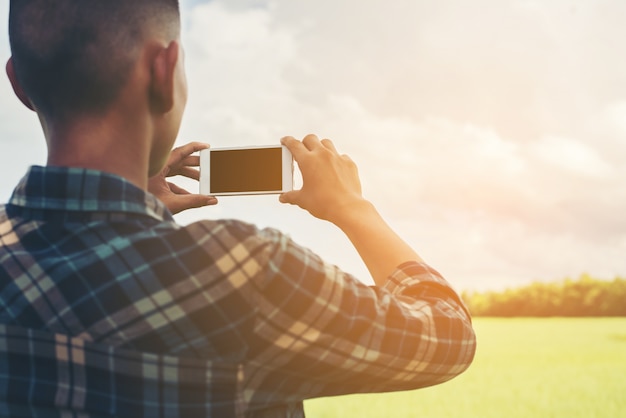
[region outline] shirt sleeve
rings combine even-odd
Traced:
[[[325,262],[311,251],[300,247],[278,231],[262,230],[260,236],[267,241],[260,262],[262,274],[254,281],[257,313],[247,362],[244,368],[244,395],[251,408],[270,403],[296,402],[308,398],[352,393],[379,392],[414,389],[444,382],[463,372],[470,364],[475,354],[475,336],[468,311],[457,294],[442,276],[426,264],[415,262],[404,263],[392,273],[384,287],[368,286],[336,267]]]

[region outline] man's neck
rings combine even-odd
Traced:
[[[72,121],[71,125],[55,126],[42,122],[48,145],[48,157],[47,164],[51,166],[76,167],[98,170],[118,175],[126,179],[145,190],[148,182],[150,135],[146,124],[141,122],[138,118],[129,123],[127,118],[120,118],[110,115],[102,118],[82,118]]]

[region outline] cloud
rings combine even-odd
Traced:
[[[618,180],[624,173],[622,160],[613,157],[623,152],[624,106],[619,97],[607,98],[604,83],[595,76],[615,64],[615,75],[623,64],[596,46],[612,32],[601,28],[602,7],[564,2],[551,3],[482,1],[480,5],[453,1],[439,3],[402,1],[388,3],[346,0],[309,2],[293,1],[255,2],[255,7],[216,1],[192,9],[186,39],[190,54],[190,78],[197,92],[203,92],[202,111],[190,110],[187,133],[206,131],[216,143],[256,143],[274,141],[284,134],[302,135],[311,132],[334,139],[340,151],[349,153],[360,167],[365,193],[414,245],[453,276],[493,284],[499,280],[551,279],[586,271],[607,275],[626,271],[626,263],[615,256],[615,248],[623,248],[626,226],[622,220],[624,192]],[[298,235],[315,249],[324,252],[325,241],[318,236],[308,242],[306,233]],[[300,219],[295,229],[313,234],[315,221]],[[253,213],[238,213],[245,218],[260,221]],[[580,65],[591,55],[599,62]],[[275,221],[289,231],[285,217]]]
[[[295,56],[293,38],[286,29],[273,29],[271,11],[261,8],[256,8],[233,11],[221,2],[211,2],[199,5],[188,16],[184,38],[188,59],[188,78],[193,81],[186,120],[190,121],[189,131],[196,135],[205,136],[214,146],[235,141],[241,145],[277,142],[279,133],[284,127],[284,117],[294,107],[289,86],[281,76]]]
[[[626,273],[626,182],[626,80],[626,56],[617,48],[626,35],[623,19],[626,6],[617,0],[540,2],[525,0],[464,2],[457,0],[437,2],[352,0],[196,1],[183,1],[185,51],[191,95],[178,143],[199,139],[217,146],[274,143],[285,134],[300,137],[312,132],[331,139],[358,163],[365,193],[391,223],[425,258],[461,287],[500,287],[535,279],[555,279],[587,272],[603,277]],[[207,217],[234,217],[283,229],[304,245],[363,278],[368,274],[345,237],[332,227],[295,208],[278,204],[275,196],[248,198],[223,198],[219,205],[178,216],[183,223]],[[27,165],[44,160],[44,143],[33,115],[21,108],[4,79],[0,83],[0,145],[4,176],[0,190],[6,197]],[[1,38],[0,52],[8,55],[7,43]]]
[[[613,167],[601,157],[592,145],[576,140],[554,136],[546,136],[530,145],[530,151],[539,159],[551,165],[570,171],[574,174],[578,174],[590,177],[610,177],[613,173]]]

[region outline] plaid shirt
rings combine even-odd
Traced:
[[[296,244],[280,232],[230,220],[203,221],[180,227],[159,200],[118,176],[76,168],[32,167],[5,206],[0,206],[0,325],[0,375],[0,414],[12,416],[61,417],[303,417],[302,399],[349,393],[413,389],[443,382],[466,370],[474,357],[475,340],[469,316],[459,297],[439,274],[422,263],[406,262],[393,273],[384,287],[369,287]]]

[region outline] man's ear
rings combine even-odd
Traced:
[[[6,72],[11,84],[15,94],[26,107],[31,110],[35,111],[34,107],[26,94],[23,89],[16,76],[12,57],[7,61],[6,68]]]
[[[160,49],[153,59],[152,64],[151,95],[153,111],[160,113],[166,113],[170,111],[174,105],[175,95],[175,73],[180,53],[180,46],[178,42],[172,41],[164,48]]]

